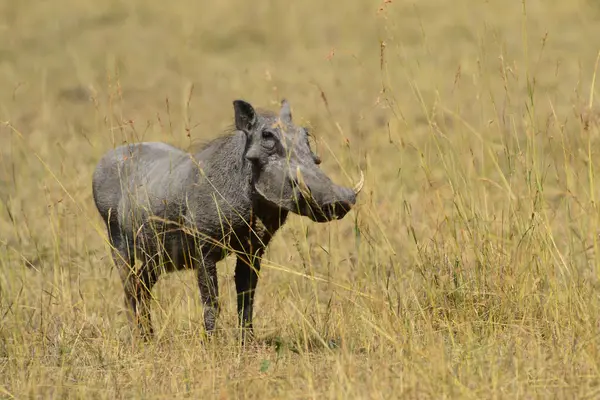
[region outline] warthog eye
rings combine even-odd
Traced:
[[[269,151],[273,150],[275,148],[276,142],[276,136],[274,132],[269,130],[266,130],[261,132],[262,138],[262,146]]]
[[[272,131],[264,130],[266,131],[262,131],[262,138],[265,139],[273,139],[275,135],[274,134]]]

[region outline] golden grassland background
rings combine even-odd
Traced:
[[[598,215],[599,111],[594,84],[600,33],[600,7],[593,0],[481,1],[331,1],[274,2],[119,0],[1,0],[0,5],[0,391],[2,398],[123,398],[502,398],[595,397],[600,393]],[[103,152],[124,141],[163,140],[186,149],[217,136],[233,122],[232,101],[238,97],[273,110],[283,97],[291,101],[295,120],[312,126],[323,167],[338,183],[349,185],[363,169],[367,180],[358,205],[343,221],[319,225],[296,216],[279,232],[266,255],[255,306],[256,345],[243,350],[237,342],[233,258],[220,264],[221,303],[220,333],[214,342],[204,342],[199,292],[192,271],[163,276],[156,287],[153,314],[159,337],[146,345],[133,338],[123,311],[122,286],[108,254],[105,231],[91,198],[91,172]]]

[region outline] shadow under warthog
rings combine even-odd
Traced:
[[[253,301],[260,268],[260,259],[274,234],[284,223],[290,211],[318,222],[325,222],[342,218],[356,202],[363,180],[353,189],[336,185],[318,166],[320,160],[310,148],[306,129],[293,124],[289,105],[284,99],[279,113],[258,112],[246,101],[234,100],[235,129],[232,133],[215,139],[194,155],[163,143],[149,142],[121,146],[106,153],[99,162],[93,174],[93,197],[98,210],[107,227],[112,253],[124,287],[126,304],[145,339],[153,335],[150,311],[151,290],[161,273],[192,267],[196,270],[204,312],[205,329],[210,334],[214,329],[219,307],[216,263],[225,257],[225,248],[233,250],[237,257],[235,276],[239,322],[244,332],[252,330]],[[133,268],[137,257],[142,263],[140,269]]]

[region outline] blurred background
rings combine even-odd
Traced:
[[[7,396],[142,397],[178,396],[390,398],[401,392],[409,397],[578,396],[593,394],[598,382],[598,327],[597,196],[598,110],[594,86],[600,35],[600,6],[593,1],[453,1],[347,0],[287,2],[112,0],[0,0],[0,371],[0,387]],[[161,140],[189,149],[219,135],[233,123],[233,99],[276,110],[283,97],[291,102],[295,121],[310,126],[325,170],[337,183],[349,185],[364,171],[366,183],[358,207],[340,222],[319,225],[296,216],[280,231],[268,251],[257,295],[254,324],[261,338],[259,348],[242,352],[237,344],[232,258],[220,265],[223,336],[215,346],[202,341],[201,307],[194,275],[189,271],[162,277],[155,290],[154,321],[160,339],[142,348],[132,338],[123,311],[122,288],[109,256],[105,232],[91,198],[91,174],[102,153],[124,142]]]

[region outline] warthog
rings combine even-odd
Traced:
[[[98,210],[107,227],[113,257],[123,284],[130,322],[138,327],[143,338],[148,339],[153,336],[150,309],[151,290],[162,271],[169,272],[191,267],[196,270],[203,308],[205,329],[209,335],[213,332],[219,309],[216,263],[225,257],[228,249],[236,254],[235,278],[239,323],[243,333],[252,333],[253,300],[257,283],[261,257],[274,234],[284,223],[290,211],[318,222],[325,222],[342,218],[355,203],[363,182],[362,171],[360,181],[354,189],[338,186],[318,167],[320,160],[310,148],[308,132],[305,128],[293,125],[289,102],[282,101],[279,114],[266,111],[256,111],[251,104],[241,100],[234,101],[235,129],[228,134],[212,141],[196,154],[190,154],[164,143],[148,142],[120,146],[106,153],[99,162],[93,174],[93,197]],[[141,260],[140,269],[134,269],[135,258]]]

